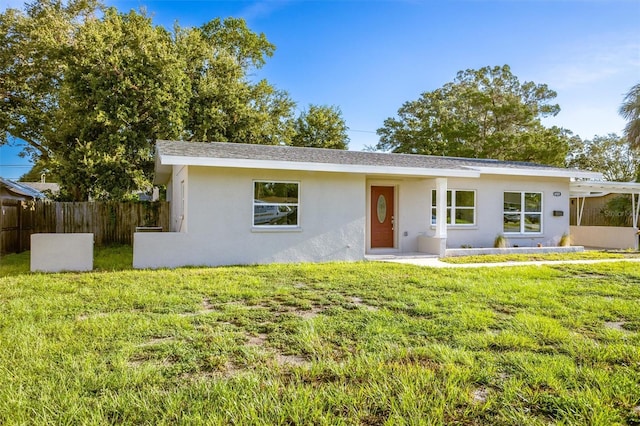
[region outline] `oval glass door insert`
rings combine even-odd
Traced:
[[[377,218],[380,223],[384,223],[384,222],[386,218],[387,209],[386,200],[384,196],[385,195],[379,195],[377,202]]]

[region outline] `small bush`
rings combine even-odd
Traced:
[[[499,235],[495,238],[494,243],[494,248],[506,248],[507,246],[507,240],[503,235]]]

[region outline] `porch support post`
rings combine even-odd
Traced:
[[[580,206],[580,197],[577,198],[579,209],[577,216],[577,226],[581,226],[581,222],[583,214],[584,207],[586,199],[586,197],[583,197],[582,199],[582,203]]]
[[[447,210],[447,178],[435,178],[436,190],[436,221],[435,238],[447,238],[447,226],[446,222],[447,216],[446,214]]]
[[[632,199],[632,203],[633,227],[637,229],[638,227],[638,219],[640,215],[640,193],[638,193],[638,199],[636,202],[636,195],[632,193],[631,195]]]

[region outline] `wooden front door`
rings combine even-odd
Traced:
[[[371,210],[370,214],[371,228],[371,248],[394,248],[394,222],[395,218],[394,205],[394,186],[371,186]]]

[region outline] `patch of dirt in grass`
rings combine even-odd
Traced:
[[[138,347],[147,347],[161,344],[166,343],[171,343],[176,342],[176,338],[174,337],[155,337],[144,343],[139,344]]]
[[[216,310],[215,306],[211,303],[210,299],[205,298],[204,300],[203,298],[202,305],[203,309],[199,312],[204,313],[212,312]]]
[[[485,387],[481,387],[473,390],[471,393],[472,402],[476,404],[480,404],[485,403],[489,394],[489,390]]]
[[[77,316],[76,319],[78,321],[83,321],[91,319],[108,317],[108,316],[112,314],[108,313],[95,313],[93,314],[82,314]]]
[[[247,371],[231,362],[226,362],[219,370],[211,371],[201,371],[203,370],[192,372],[184,373],[179,377],[183,380],[194,382],[196,382],[217,379],[228,379],[233,378]]]
[[[215,312],[218,310],[215,305],[211,303],[210,299],[205,298],[202,302],[202,309],[199,310],[195,312],[189,312],[180,314],[179,316],[184,317],[191,317],[201,315],[205,315],[210,313]]]
[[[627,323],[623,321],[608,321],[603,324],[607,328],[625,332],[629,332],[629,330],[625,329],[624,326]]]
[[[324,311],[324,309],[319,307],[314,306],[309,310],[295,310],[294,313],[301,318],[306,320],[315,318],[316,317]]]
[[[282,366],[292,366],[301,367],[310,365],[310,362],[302,356],[294,355],[286,355],[281,353],[277,353],[275,358],[277,363]]]
[[[362,298],[356,296],[352,296],[348,299],[352,302],[351,303],[359,307],[362,307],[369,311],[377,311],[378,309],[377,307],[369,305],[364,302]]]
[[[245,345],[251,347],[258,348],[267,353],[272,353],[277,364],[281,366],[293,366],[297,367],[310,365],[310,362],[304,357],[297,355],[287,355],[265,346],[269,336],[265,333],[260,333],[254,336],[249,336]]]
[[[632,408],[632,412],[636,415],[640,416],[640,405],[639,405],[637,406],[636,406]]]
[[[268,335],[264,333],[261,333],[256,336],[250,336],[249,339],[246,344],[247,346],[258,347],[264,347],[266,343]]]
[[[500,305],[493,305],[492,307],[493,311],[499,314],[507,315],[511,315],[515,314],[517,310],[513,307],[512,306]]]
[[[161,360],[150,359],[149,357],[144,354],[135,355],[129,359],[128,363],[129,367],[138,368],[146,364],[153,365],[166,368],[170,367],[175,364],[169,358],[165,358]]]

